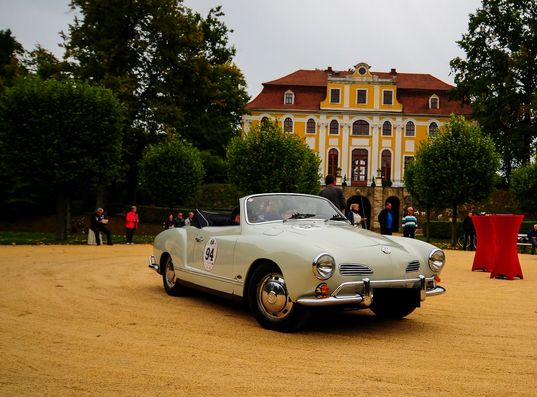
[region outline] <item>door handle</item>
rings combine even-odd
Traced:
[[[199,236],[194,239],[198,242],[200,242],[204,241],[204,238],[202,236]]]

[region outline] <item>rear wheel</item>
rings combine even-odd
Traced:
[[[166,293],[172,296],[180,296],[184,294],[185,287],[179,284],[171,256],[167,256],[162,274],[163,278],[163,283]]]
[[[281,271],[276,266],[269,264],[263,264],[255,270],[250,280],[248,291],[248,301],[250,308],[258,322],[265,328],[278,331],[289,332],[298,329],[307,319],[308,315],[308,311],[301,306],[294,303],[290,298],[288,293],[286,284]]]

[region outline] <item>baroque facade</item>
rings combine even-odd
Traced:
[[[367,63],[359,63],[347,71],[337,71],[329,67],[324,70],[299,70],[281,78],[264,83],[261,93],[247,105],[248,114],[243,116],[243,129],[246,134],[250,127],[265,120],[277,120],[284,131],[299,135],[321,158],[320,175],[332,174],[336,176],[339,184],[347,185],[346,194],[349,198],[355,197],[368,198],[367,188],[383,187],[402,188],[394,205],[403,206],[403,181],[405,165],[412,160],[421,141],[437,133],[448,120],[451,113],[470,116],[471,108],[448,98],[448,91],[453,87],[429,74],[400,73],[393,69],[389,72],[373,72]]]

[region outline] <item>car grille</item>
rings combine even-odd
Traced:
[[[363,264],[347,263],[342,263],[339,268],[340,274],[346,276],[361,276],[372,275],[373,273],[372,269],[367,266]]]
[[[419,261],[416,260],[414,261],[409,262],[406,268],[406,272],[411,272],[418,271],[420,267],[420,265]]]

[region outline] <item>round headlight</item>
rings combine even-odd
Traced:
[[[445,255],[443,251],[439,249],[433,249],[429,255],[428,263],[431,270],[435,272],[439,272],[441,270],[445,263]]]
[[[324,253],[317,256],[314,260],[312,265],[312,269],[315,276],[317,278],[320,280],[326,280],[330,278],[333,274],[336,266],[334,258],[328,254]]]

